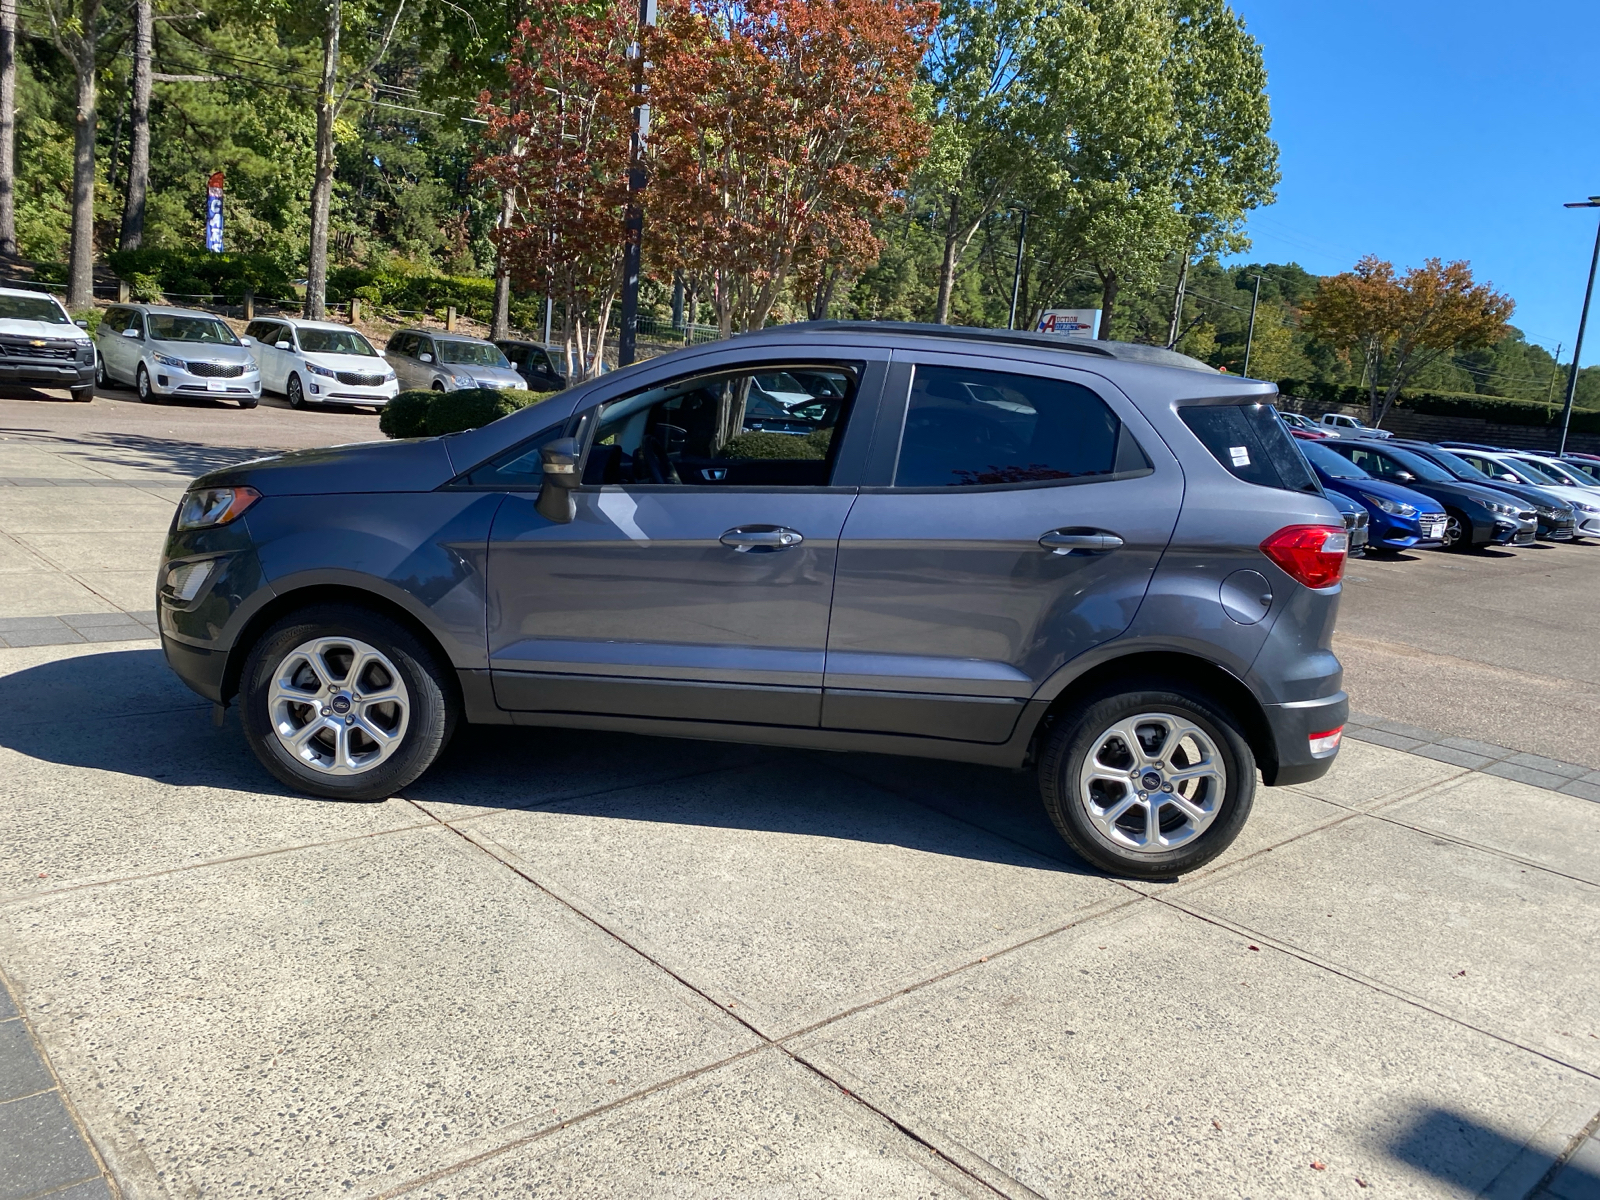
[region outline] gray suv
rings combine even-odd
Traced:
[[[1183,356],[1140,346],[933,326],[824,322],[781,327],[660,357],[575,387],[478,430],[433,438],[292,453],[215,472],[194,482],[179,506],[159,570],[158,603],[165,656],[190,687],[221,707],[237,699],[247,739],[267,769],[294,789],[340,799],[387,797],[429,768],[459,722],[568,727],[922,756],[1037,769],[1044,805],[1063,837],[1084,859],[1125,876],[1170,877],[1207,862],[1235,839],[1252,805],[1258,769],[1268,786],[1318,778],[1335,756],[1348,706],[1330,644],[1346,551],[1346,528],[1275,415],[1272,385],[1228,377]]]

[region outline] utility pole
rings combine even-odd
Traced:
[[[1245,377],[1249,378],[1249,369],[1253,343],[1253,337],[1259,300],[1259,292],[1262,279],[1261,274],[1252,274],[1255,282],[1247,336],[1246,352],[1242,372]]]
[[[1559,373],[1559,359],[1563,347],[1562,343],[1558,343],[1557,349],[1554,357],[1555,369],[1549,378],[1547,389],[1547,404],[1553,403],[1553,390],[1554,384]]]
[[[1172,315],[1169,327],[1169,335],[1166,348],[1174,349],[1178,340],[1186,291],[1187,276],[1190,264],[1190,248],[1186,245],[1176,290]]]
[[[1012,210],[1020,212],[1021,216],[1017,244],[1014,273],[1014,278],[1008,320],[1008,330],[1014,329],[1018,306],[1023,266],[1026,232],[1029,210],[1023,206]]]
[[[1584,337],[1597,268],[1600,263],[1600,228],[1597,228],[1596,238],[1574,352],[1574,357],[1569,374],[1564,406],[1558,456],[1565,454],[1571,413],[1573,407],[1580,365]],[[1567,203],[1564,208],[1600,208],[1600,196],[1590,196],[1587,201]]]
[[[629,198],[626,212],[621,324],[619,335],[618,366],[625,367],[635,359],[638,321],[638,303],[644,218],[641,197],[647,183],[644,161],[650,120],[649,106],[645,101],[646,88],[643,40],[645,30],[656,24],[656,0],[640,0],[638,36],[632,48],[635,65],[633,126],[630,143]]]

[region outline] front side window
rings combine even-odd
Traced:
[[[1066,482],[1151,469],[1141,450],[1100,396],[1080,385],[1052,378],[945,366],[917,366],[914,376],[894,479],[895,487],[962,487]]]
[[[1190,405],[1179,410],[1182,420],[1220,464],[1244,482],[1283,490],[1317,493],[1321,490],[1301,451],[1321,449],[1315,442],[1299,442],[1286,431],[1272,405],[1260,403],[1231,403],[1210,405]],[[1340,456],[1327,450],[1329,456],[1339,462]]]
[[[507,368],[509,364],[498,347],[487,343],[447,340],[439,340],[437,344],[437,360],[444,364]]]
[[[1314,465],[1325,474],[1333,478],[1344,479],[1367,479],[1372,477],[1368,472],[1320,442],[1310,441],[1300,441],[1298,447],[1307,461]]]
[[[611,402],[601,410],[585,466],[584,484],[662,484],[692,486],[827,486],[858,378],[857,368],[841,365],[810,367],[811,388],[790,375],[798,391],[779,396],[761,385],[779,373],[770,368],[724,372],[677,381]]]
[[[230,328],[218,318],[202,316],[183,316],[164,314],[151,314],[148,318],[149,331],[152,338],[163,341],[223,345],[240,345]]]
[[[353,330],[343,330],[312,328],[300,328],[299,333],[300,349],[305,353],[321,353],[376,357],[377,353],[364,336]]]

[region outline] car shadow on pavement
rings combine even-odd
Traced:
[[[1423,1108],[1387,1147],[1395,1158],[1468,1195],[1483,1195],[1518,1158],[1528,1151],[1526,1139],[1510,1136],[1462,1113],[1440,1108]],[[1569,1161],[1552,1179],[1543,1180],[1547,1187],[1529,1195],[1577,1200],[1600,1196],[1600,1177],[1579,1161]],[[1529,1190],[1526,1183],[1520,1186],[1517,1195]],[[1581,1152],[1572,1158],[1576,1160],[1586,1157]]]
[[[798,750],[572,729],[463,726],[439,762],[402,794],[444,820],[496,811],[559,807],[563,812],[899,844],[921,850],[1038,867],[1041,856],[1070,871],[1085,870],[1064,846],[1044,815],[1031,774],[942,761]],[[221,729],[211,725],[210,706],[177,681],[157,649],[142,648],[68,656],[0,676],[0,746],[45,763],[162,781],[169,786],[217,788],[265,796],[292,794],[266,772],[245,744],[234,709]]]

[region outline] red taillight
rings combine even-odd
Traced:
[[[1292,525],[1279,530],[1260,544],[1261,551],[1277,565],[1298,582],[1310,588],[1325,588],[1338,584],[1342,577],[1348,546],[1348,536],[1344,528],[1324,525]]]
[[[1308,738],[1309,752],[1315,756],[1330,753],[1339,747],[1342,737],[1343,725],[1327,731],[1310,733]]]

